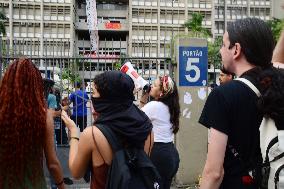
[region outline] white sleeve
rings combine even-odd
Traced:
[[[150,102],[144,105],[141,109],[149,118],[151,121],[152,121],[155,116],[155,109],[156,103],[152,101],[153,102]]]

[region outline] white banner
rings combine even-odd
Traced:
[[[86,0],[86,7],[87,19],[87,23],[89,31],[90,37],[91,47],[91,51],[96,52],[94,53],[98,54],[98,46],[99,38],[98,33],[97,18],[96,1],[97,0]]]

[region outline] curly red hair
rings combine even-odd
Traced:
[[[29,188],[38,186],[40,177],[43,177],[43,170],[42,166],[43,160],[43,147],[45,140],[46,114],[46,103],[44,98],[43,83],[40,72],[30,60],[26,58],[22,58],[14,61],[7,70],[0,85],[0,188]]]

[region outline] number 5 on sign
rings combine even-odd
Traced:
[[[199,67],[193,64],[194,63],[199,63],[199,58],[188,58],[187,62],[186,71],[191,72],[189,71],[194,71],[195,73],[194,77],[191,77],[191,75],[185,75],[186,79],[190,82],[197,82],[199,80],[200,76],[200,71]]]
[[[199,86],[203,86],[207,85],[207,72],[208,68],[207,63],[207,47],[188,47],[180,46],[179,49],[179,60],[178,64],[179,76],[179,86],[192,86],[194,87]]]

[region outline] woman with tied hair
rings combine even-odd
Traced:
[[[5,74],[0,86],[0,174],[0,189],[40,189],[47,188],[43,171],[43,155],[45,155],[47,162],[47,166],[55,181],[59,189],[64,188],[62,171],[55,152],[53,132],[54,128],[52,114],[47,110],[43,87],[43,82],[40,71],[36,68],[30,60],[26,58],[16,60],[10,65]]]
[[[70,139],[69,166],[72,176],[76,179],[82,178],[87,170],[90,162],[92,171],[91,178],[91,189],[104,189],[106,185],[107,173],[113,157],[112,149],[106,138],[100,130],[96,126],[96,124],[101,124],[111,129],[122,141],[125,146],[132,147],[143,148],[148,155],[151,145],[151,136],[152,125],[149,119],[137,106],[133,104],[134,97],[133,92],[134,88],[134,84],[131,78],[127,75],[119,71],[108,71],[98,75],[94,79],[94,84],[92,98],[92,104],[96,114],[96,119],[93,126],[85,128],[79,137],[79,131],[75,124],[63,110],[62,113],[62,118],[66,125],[70,131]]]
[[[178,152],[173,143],[174,135],[178,132],[179,128],[179,120],[180,112],[179,97],[177,87],[175,82],[168,76],[163,76],[156,79],[151,88],[150,92],[143,95],[140,100],[140,106],[152,122],[153,126],[154,138],[154,145],[150,156],[152,161],[157,168],[162,178],[162,188],[169,189],[173,178],[177,171],[179,166],[179,156]],[[146,103],[149,95],[154,99],[152,102]]]

